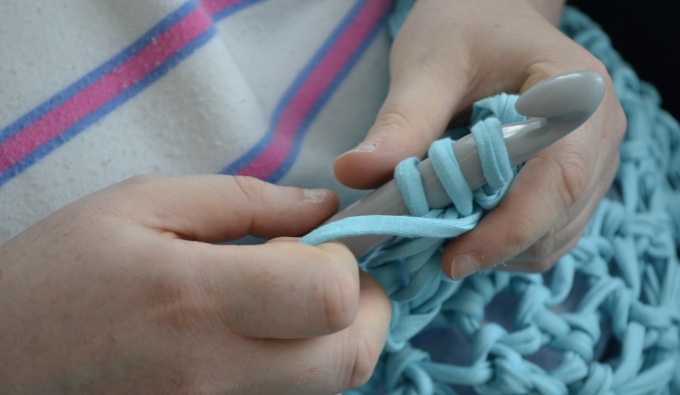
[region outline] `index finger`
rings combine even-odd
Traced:
[[[566,215],[569,208],[579,200],[592,176],[594,166],[587,150],[581,147],[579,135],[571,135],[563,141],[540,152],[526,163],[515,179],[507,194],[498,206],[486,214],[474,229],[452,241],[446,249],[442,259],[443,270],[452,278],[459,279],[476,272],[490,268],[507,261],[523,252],[549,232]],[[581,134],[587,130],[578,130]]]

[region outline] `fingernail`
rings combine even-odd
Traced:
[[[373,132],[367,139],[360,143],[354,148],[347,152],[362,152],[366,153],[375,151],[378,147],[380,143],[388,134],[386,133],[377,133]]]
[[[451,267],[451,275],[453,279],[458,280],[462,279],[470,275],[481,271],[481,268],[479,262],[475,256],[469,254],[467,255],[460,255],[454,258]]]
[[[354,152],[371,152],[375,151],[378,145],[378,141],[369,141],[367,142],[362,142],[350,151]]]
[[[326,200],[328,196],[332,193],[326,189],[305,189],[304,192],[305,199],[311,202],[316,203],[320,203]]]

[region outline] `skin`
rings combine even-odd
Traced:
[[[221,176],[158,177],[137,177],[86,197],[50,215],[0,247],[0,387],[0,393],[115,394],[133,393],[158,394],[330,394],[360,385],[370,377],[385,340],[390,322],[390,303],[373,279],[359,272],[356,261],[345,247],[336,242],[313,247],[280,236],[303,235],[337,210],[337,199],[332,193],[279,187],[248,178]],[[563,3],[551,0],[419,0],[398,36],[391,53],[391,84],[388,96],[364,142],[335,161],[336,177],[350,187],[373,188],[387,181],[398,161],[410,156],[422,156],[449,123],[459,121],[474,101],[501,91],[522,92],[545,78],[569,71],[588,69],[600,71],[608,82],[604,103],[585,126],[528,161],[501,205],[486,216],[477,228],[448,244],[442,263],[443,270],[455,279],[505,262],[504,270],[543,271],[574,244],[613,177],[626,120],[602,64],[555,29]],[[273,240],[258,246],[217,245],[213,242],[237,239],[248,234]]]
[[[235,239],[250,234],[267,238],[305,233],[337,209],[337,197],[326,190],[311,192],[271,185],[254,179],[222,176],[197,176],[189,177],[139,177],[100,191],[61,209],[1,247],[0,292],[0,394],[265,394],[331,394],[361,384],[370,377],[385,340],[390,320],[390,303],[381,288],[368,276],[360,274],[355,260],[345,246],[335,242],[314,247],[300,244],[297,239],[283,238],[258,246],[215,245],[210,242]]]
[[[474,101],[503,91],[520,93],[546,78],[571,71],[592,70],[600,72],[606,80],[606,94],[600,107],[588,122],[565,138],[542,151],[526,162],[507,195],[498,207],[486,215],[475,229],[449,243],[442,258],[442,269],[455,280],[488,268],[536,272],[548,270],[556,260],[575,245],[599,201],[611,185],[618,163],[618,148],[626,128],[626,120],[606,70],[596,58],[561,33],[553,24],[558,21],[562,7],[562,1],[446,0],[417,1],[395,41],[390,58],[391,83],[387,98],[365,140],[356,148],[342,155],[335,162],[335,175],[346,185],[357,188],[375,188],[391,178],[392,169],[401,160],[411,156],[422,157],[431,143],[439,137],[449,124],[464,116]]]

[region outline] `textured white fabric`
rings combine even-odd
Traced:
[[[161,76],[68,139],[13,174],[6,170],[0,181],[0,244],[49,213],[82,196],[132,176],[145,173],[184,174],[221,172],[258,142],[268,130],[277,107],[292,84],[351,11],[371,6],[372,1],[320,0],[245,1],[229,15],[212,19],[215,33]],[[19,155],[9,149],[9,131],[22,118],[115,57],[181,7],[191,7],[192,1],[166,0],[147,1],[125,0],[91,1],[87,0],[35,1],[15,0],[0,2],[0,160]],[[336,156],[358,143],[370,126],[385,94],[388,80],[387,59],[389,41],[381,22],[375,22],[379,33],[364,37],[365,50],[357,50],[357,63],[346,62],[346,70],[321,105],[318,115],[305,118],[309,124],[292,166],[274,181],[283,184],[310,187],[330,187],[340,192],[344,205],[357,198],[358,193],[342,188],[332,175],[332,163]],[[219,1],[196,3],[208,13]]]

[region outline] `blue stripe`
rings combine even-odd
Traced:
[[[252,0],[248,1],[244,1],[235,5],[226,8],[212,15],[212,20],[215,22],[219,21],[239,11],[257,3],[264,1],[265,0]]]
[[[77,135],[88,127],[132,98],[152,84],[213,37],[217,31],[211,26],[204,32],[136,83],[119,95],[109,101],[95,111],[91,113],[56,137],[39,148],[23,159],[7,169],[0,176],[0,186],[45,156]]]
[[[89,114],[81,120],[0,174],[0,187],[8,181],[42,158],[74,137],[97,121],[135,96],[168,72],[197,49],[211,39],[216,33],[216,29],[212,26],[136,83],[95,111]],[[154,39],[195,10],[200,3],[196,0],[189,0],[178,9],[162,20],[136,41],[121,52],[33,110],[20,118],[11,125],[0,132],[0,144],[7,139],[60,105],[79,92],[133,57],[141,50],[148,46]],[[265,0],[252,0],[243,2],[219,12],[213,16],[213,21],[221,19],[247,7]]]
[[[268,130],[260,140],[244,154],[219,172],[221,174],[235,174],[243,169],[263,152],[271,142],[275,134],[277,124],[279,123],[283,113],[299,89],[330,49],[338,40],[341,35],[345,31],[361,10],[368,0],[359,0],[335,29],[296,78],[290,87],[288,88],[279,102],[272,116]]]
[[[300,150],[305,135],[309,127],[319,113],[338,87],[361,57],[381,29],[390,13],[389,7],[386,13],[383,15],[361,44],[352,55],[352,56],[325,91],[304,119],[296,136],[292,147],[284,162],[266,181],[274,183],[280,180],[289,171],[296,159]]]
[[[156,37],[164,32],[195,9],[199,3],[195,0],[189,0],[178,9],[162,20],[136,41],[108,61],[87,74],[57,94],[41,104],[33,110],[21,117],[11,125],[0,131],[0,144],[66,101],[85,88],[95,82],[114,69],[127,61],[151,43]]]

